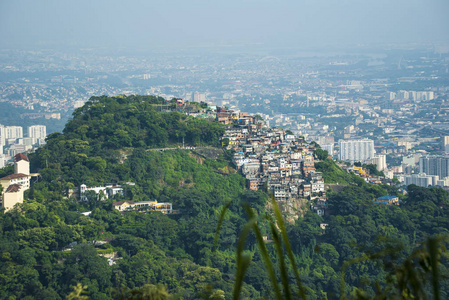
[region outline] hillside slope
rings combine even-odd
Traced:
[[[192,150],[177,148],[181,137],[191,146],[217,146],[223,129],[218,123],[195,119],[178,113],[156,111],[153,105],[163,100],[153,96],[103,97],[93,98],[75,113],[62,132],[50,135],[47,144],[30,157],[33,171],[41,174],[39,181],[33,182],[24,203],[7,213],[0,213],[0,299],[64,299],[78,283],[86,286],[90,299],[119,298],[133,289],[135,293],[164,288],[176,298],[191,299],[231,299],[235,275],[237,241],[248,219],[241,203],[247,203],[256,211],[262,235],[266,237],[268,252],[276,268],[276,276],[281,282],[281,274],[277,267],[282,263],[274,244],[270,242],[271,229],[266,221],[272,219],[272,214],[265,210],[268,196],[264,191],[253,192],[245,189],[245,178],[235,172],[219,148],[203,152],[219,158],[213,159]],[[339,192],[329,193],[327,203],[332,214],[321,217],[310,212],[286,228],[308,299],[339,299],[341,270],[346,261],[391,249],[400,249],[375,259],[364,260],[346,269],[347,295],[356,295],[355,290],[370,297],[376,293],[376,283],[391,296],[397,291],[386,287],[397,279],[390,275],[425,237],[449,233],[449,196],[443,189],[411,187],[399,206],[376,204],[373,200],[379,196],[398,193],[394,186],[371,185],[341,170],[330,160],[319,166],[330,182],[350,183]],[[245,276],[241,297],[250,299],[273,298],[272,287],[254,235],[250,234],[246,240],[245,251],[252,259]],[[127,186],[123,195],[117,194],[103,201],[91,194],[84,203],[70,196],[69,190],[78,190],[83,183],[89,186],[100,186],[110,182]],[[130,211],[122,213],[112,207],[113,201],[147,201],[170,202],[179,214],[166,215],[155,211]],[[214,238],[222,207],[231,202],[222,226],[218,244],[214,248]],[[442,300],[449,295],[449,283],[441,281]],[[440,268],[441,276],[449,276],[445,255]],[[423,281],[424,290],[430,295],[430,286]],[[154,149],[161,147],[174,148],[163,152]],[[90,216],[82,215],[83,211],[91,211]]]

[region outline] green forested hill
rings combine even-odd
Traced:
[[[212,293],[219,289],[230,295],[233,283],[234,255],[233,251],[239,231],[245,222],[243,211],[238,203],[242,201],[249,202],[262,213],[267,197],[266,193],[246,191],[244,178],[235,172],[225,159],[211,160],[191,151],[175,148],[183,138],[187,146],[217,146],[224,129],[218,123],[197,119],[175,112],[157,112],[152,104],[160,103],[162,98],[131,96],[127,97],[94,97],[84,107],[77,110],[62,132],[50,135],[45,146],[30,156],[33,171],[41,173],[41,181],[35,182],[27,193],[28,200],[16,211],[0,215],[0,223],[2,263],[0,267],[0,298],[17,297],[64,298],[78,282],[88,286],[89,296],[93,299],[107,299],[122,288],[139,288],[146,284],[164,284],[170,293],[192,300],[202,293]],[[78,189],[80,184],[95,186],[119,182],[134,182],[125,193],[103,202],[92,196],[86,204],[67,197],[69,189]],[[112,209],[112,202],[121,200],[170,202],[181,214],[170,216],[154,213],[129,212],[123,215]],[[212,253],[213,241],[221,208],[230,201],[236,202],[224,224],[218,252]],[[105,258],[98,256],[97,252],[113,253],[120,258],[115,265],[109,266]],[[259,293],[250,285],[243,292],[250,297],[258,297]],[[85,244],[68,251],[61,251],[74,242]],[[100,250],[91,245],[96,241],[108,241]],[[161,147],[174,148],[163,152],[152,150]],[[79,211],[93,211],[90,216],[82,216]],[[214,290],[208,291],[207,285],[213,285]]]
[[[32,183],[24,203],[10,212],[0,214],[0,299],[65,299],[77,285],[86,286],[87,296],[92,299],[121,299],[143,292],[169,293],[174,299],[231,299],[235,277],[238,236],[248,221],[242,203],[248,203],[257,212],[261,234],[271,239],[269,223],[273,216],[266,206],[268,195],[262,191],[256,192],[245,190],[245,179],[235,172],[223,156],[216,160],[206,158],[191,150],[177,149],[161,152],[151,149],[163,147],[175,148],[183,137],[189,145],[216,146],[223,131],[220,125],[170,112],[159,112],[151,105],[162,100],[154,96],[95,97],[75,112],[63,132],[50,135],[47,144],[30,157],[33,171],[41,174],[40,181]],[[357,297],[356,290],[368,297],[376,295],[376,284],[392,299],[397,289],[387,290],[399,280],[392,272],[429,236],[449,233],[449,200],[447,192],[437,188],[427,189],[410,185],[408,196],[402,196],[401,206],[387,206],[374,203],[376,197],[396,193],[396,187],[371,185],[346,174],[334,164],[328,161],[319,166],[330,182],[350,183],[339,193],[328,193],[328,206],[331,214],[324,217],[308,212],[294,224],[288,224],[286,230],[308,299],[335,299],[340,297],[340,276],[344,263],[355,258],[372,255],[386,249],[397,249],[349,266],[346,271],[344,296]],[[254,235],[249,233],[244,251],[253,258],[245,275],[241,298],[249,299],[274,298],[273,289]],[[88,202],[81,203],[70,197],[68,191],[84,183],[90,187],[117,182],[133,182],[122,195],[103,201],[91,196]],[[181,214],[167,216],[157,212],[129,212],[122,214],[112,209],[112,200],[154,200],[171,203]],[[449,297],[447,252],[443,252],[440,284],[441,300]],[[266,243],[279,283],[283,275],[277,267],[282,263],[274,243]],[[222,224],[218,245],[214,250],[214,238],[222,207],[232,202]],[[422,281],[426,294],[432,296],[432,286]],[[114,264],[110,264],[105,256],[114,257]],[[294,283],[294,275],[290,272],[287,278]],[[92,211],[89,216],[81,215],[81,211]],[[328,223],[325,230],[319,226]],[[292,264],[286,259],[287,266]]]
[[[208,145],[219,146],[219,138],[224,132],[224,128],[215,122],[210,123],[202,119],[192,118],[177,112],[161,113],[157,111],[157,106],[152,106],[166,100],[152,96],[125,96],[109,97],[104,96],[100,97],[93,97],[82,107],[73,112],[73,119],[67,123],[64,132],[68,139],[79,139],[95,144],[95,151],[106,149],[120,149],[126,147],[162,147],[176,143],[181,144],[184,137],[186,145]]]
[[[73,119],[68,122],[62,134],[54,133],[47,138],[47,145],[38,151],[31,161],[33,170],[51,169],[50,174],[43,171],[44,176],[63,176],[63,182],[69,182],[78,186],[82,183],[89,185],[109,183],[119,180],[128,180],[136,175],[141,177],[138,166],[130,166],[126,169],[121,162],[136,149],[146,150],[152,148],[176,147],[183,144],[193,146],[216,146],[220,144],[219,139],[223,134],[224,128],[216,122],[212,122],[187,116],[177,112],[158,112],[154,105],[166,100],[152,96],[127,96],[109,97],[92,97],[83,107],[76,110],[73,114]],[[136,174],[130,175],[130,167]]]

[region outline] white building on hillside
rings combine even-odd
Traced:
[[[107,199],[117,194],[123,195],[124,194],[124,190],[122,186],[114,184],[109,184],[105,186],[95,187],[88,187],[84,184],[83,183],[80,187],[80,200],[83,201],[87,201],[88,199],[86,193],[86,192],[90,191],[94,191],[98,198],[101,194],[103,194],[105,199]],[[128,182],[125,184],[130,185],[134,185],[134,183]]]
[[[15,174],[17,174],[22,173],[26,175],[30,175],[30,164],[28,158],[25,154],[21,153],[18,153],[14,158],[14,162],[15,160],[14,166]]]
[[[29,162],[28,157],[24,154],[17,154],[14,158],[14,167],[15,173],[1,178],[0,179],[0,183],[3,188],[3,190],[0,201],[0,207],[4,208],[6,212],[13,208],[15,204],[19,203],[23,203],[23,195],[24,191],[28,190],[30,186],[30,175]]]

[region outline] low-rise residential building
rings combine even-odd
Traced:
[[[109,184],[105,186],[95,187],[88,187],[84,184],[83,183],[80,187],[80,200],[83,201],[87,201],[88,199],[86,192],[90,191],[94,191],[98,198],[102,194],[106,200],[107,199],[117,194],[123,195],[124,194],[124,190],[122,186],[121,185],[113,184]],[[126,183],[129,185],[134,185],[134,183]]]
[[[6,210],[4,211],[8,211],[11,209],[18,203],[23,203],[23,196],[24,188],[19,184],[10,184],[6,190],[3,194],[2,198],[0,201],[1,206]]]
[[[113,204],[113,208],[121,212],[136,210],[158,211],[164,214],[168,214],[179,213],[178,211],[174,211],[172,207],[172,203],[160,203],[156,201],[142,201],[138,202],[130,201],[120,201],[118,202],[114,202]]]
[[[247,180],[247,184],[249,189],[252,190],[257,191],[259,188],[259,182],[257,178],[251,178]]]

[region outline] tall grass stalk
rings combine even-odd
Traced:
[[[299,298],[293,294],[291,285],[288,278],[289,268],[287,267],[285,251],[294,274],[297,286],[297,293],[301,299],[306,299],[305,291],[301,281],[299,273],[287,234],[285,224],[278,205],[271,194],[271,202],[274,212],[275,220],[265,218],[269,223],[274,244],[279,260],[279,269],[283,290],[283,294],[281,292],[275,270],[259,227],[257,223],[258,218],[251,207],[247,204],[242,204],[248,216],[248,221],[244,227],[240,235],[237,247],[237,262],[236,277],[234,287],[233,298],[238,300],[240,294],[245,274],[251,261],[251,256],[244,252],[244,247],[248,236],[251,231],[254,233],[260,254],[264,263],[272,285],[275,298],[280,300],[283,299],[295,299]],[[214,250],[216,250],[220,231],[226,212],[232,203],[228,203],[222,210],[215,235]]]

